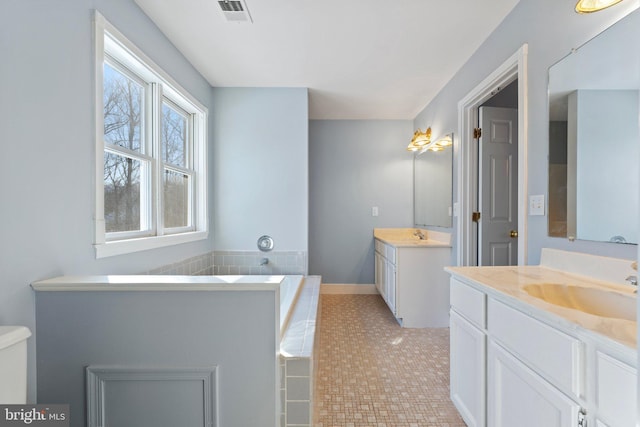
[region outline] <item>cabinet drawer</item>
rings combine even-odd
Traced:
[[[396,264],[396,248],[381,241],[375,238],[374,243],[375,251],[381,254],[385,258],[393,264]]]
[[[634,368],[606,354],[600,352],[596,352],[596,395],[598,408],[597,413],[598,418],[610,426],[635,426],[636,394],[636,388],[637,370]]]
[[[486,329],[486,295],[482,292],[475,289],[452,278],[450,282],[450,304],[456,311],[472,323],[482,329]]]
[[[584,351],[582,343],[577,339],[555,329],[523,313],[493,299],[488,300],[488,327],[489,335],[503,345],[535,371],[539,373],[556,386],[567,393],[582,398],[584,385],[583,375]]]

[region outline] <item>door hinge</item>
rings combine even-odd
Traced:
[[[481,137],[482,133],[482,132],[481,128],[474,128],[473,133],[473,138],[475,139],[479,139]]]
[[[480,220],[481,214],[480,212],[472,212],[472,221],[477,223]]]
[[[584,408],[580,408],[579,412],[578,413],[578,420],[577,426],[580,427],[587,427],[587,424],[586,411]]]

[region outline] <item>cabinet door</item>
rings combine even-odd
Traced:
[[[557,389],[492,340],[488,342],[488,425],[495,427],[510,427],[514,426],[525,427],[556,427],[577,426],[580,406]]]
[[[385,298],[385,276],[384,265],[385,261],[381,254],[375,251],[375,284],[378,291],[383,298]]]
[[[637,369],[604,353],[596,351],[596,383],[597,419],[601,425],[613,427],[632,427],[636,425],[636,400]]]
[[[390,309],[395,316],[398,316],[396,304],[397,281],[396,280],[396,266],[387,260],[386,265],[386,301]]]
[[[486,336],[484,332],[474,326],[452,310],[450,314],[450,391],[452,400],[468,427],[485,427],[485,389],[486,377],[485,370]]]

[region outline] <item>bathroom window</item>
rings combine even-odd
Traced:
[[[97,257],[104,257],[207,238],[206,201],[206,109],[96,12],[96,181],[96,230],[95,245]]]

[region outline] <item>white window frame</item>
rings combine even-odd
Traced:
[[[125,37],[96,10],[94,20],[95,62],[95,184],[95,212],[94,221],[95,235],[94,246],[97,258],[107,257],[206,239],[208,235],[207,200],[207,122],[208,110]],[[141,79],[149,85],[145,105],[154,104],[153,113],[148,113],[144,131],[153,133],[153,143],[142,153],[135,153],[135,158],[143,158],[150,161],[149,207],[151,212],[140,221],[149,225],[146,231],[107,233],[104,216],[104,149],[127,155],[127,149],[104,145],[103,67],[105,59]],[[193,143],[188,153],[188,163],[186,169],[167,165],[168,169],[190,175],[191,199],[189,216],[191,223],[189,227],[163,228],[162,184],[165,165],[161,156],[159,115],[162,111],[162,104],[165,99],[172,108],[176,107],[188,114],[189,129]]]

